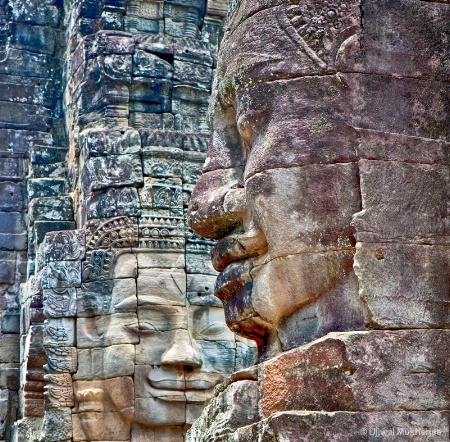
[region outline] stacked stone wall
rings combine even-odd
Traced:
[[[61,165],[67,152],[62,107],[61,60],[64,37],[61,27],[63,23],[63,7],[58,1],[1,1],[0,6],[0,323],[0,440],[9,439],[11,426],[24,410],[23,397],[29,397],[26,413],[32,417],[43,411],[33,407],[37,399],[43,395],[41,370],[31,358],[28,370],[20,372],[24,368],[19,350],[24,348],[30,311],[30,305],[34,306],[40,302],[36,297],[24,302],[21,286],[34,271],[33,262],[37,241],[44,236],[49,224],[35,198],[61,196],[68,191],[66,176],[67,167]],[[42,315],[33,310],[37,314],[32,321],[43,321]],[[24,388],[24,378],[29,379],[28,387]],[[67,223],[61,228],[72,228],[73,224]],[[57,151],[61,162],[55,160]]]

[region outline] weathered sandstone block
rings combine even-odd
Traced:
[[[78,350],[78,360],[79,358],[78,370],[72,379],[76,380],[108,379],[116,377],[133,375],[135,364],[135,346],[131,344],[123,344],[100,348],[82,349]]]
[[[442,411],[425,411],[421,412],[405,411],[390,412],[285,412],[276,414],[258,423],[239,429],[230,436],[228,440],[235,442],[252,442],[256,440],[263,442],[288,441],[309,442],[318,442],[326,440],[331,440],[337,442],[359,442],[365,440],[381,440],[385,442],[425,442],[431,440],[438,442],[445,442],[448,438],[448,412]]]
[[[260,365],[259,373],[261,398],[260,409],[263,417],[268,417],[280,411],[301,410],[326,411],[398,411],[407,410],[424,411],[429,409],[446,410],[450,399],[448,389],[435,373],[442,373],[443,377],[448,369],[445,362],[446,356],[441,352],[446,348],[450,335],[447,330],[399,330],[344,333],[331,334],[306,346],[293,350]]]
[[[434,328],[447,327],[449,320],[448,312],[446,307],[448,290],[449,266],[450,259],[448,246],[424,244],[366,243],[357,244],[354,267],[359,279],[359,290],[360,296],[367,306],[371,324],[377,328]]]

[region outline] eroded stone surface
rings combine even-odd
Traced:
[[[70,408],[60,408],[47,411],[44,418],[41,436],[42,441],[55,442],[70,439],[72,432],[72,427],[71,412]]]
[[[152,442],[181,442],[192,423],[197,440],[361,440],[355,429],[387,428],[387,423],[406,428],[446,428],[447,391],[439,376],[445,377],[445,330],[448,326],[448,75],[449,7],[441,1],[331,1],[246,0],[233,2],[219,58],[216,51],[228,2],[220,0],[139,0],[108,2],[79,1],[75,4],[9,0],[0,4],[0,44],[8,55],[0,58],[0,287],[1,337],[6,353],[0,354],[0,420],[24,416],[11,433],[13,440]],[[233,375],[199,424],[193,424],[225,375],[253,363],[257,344],[261,362],[259,385],[255,376]],[[208,146],[207,110],[213,72],[217,72],[208,119],[213,134]],[[375,329],[343,339],[326,333]],[[201,238],[187,228],[186,217],[191,194],[191,225]],[[298,408],[337,411],[299,413]],[[0,425],[0,439],[9,438]],[[292,348],[278,359],[269,358]]]
[[[239,428],[255,423],[260,419],[258,409],[258,405],[259,395],[257,387],[257,382],[248,380],[242,380],[233,383],[222,393],[213,399],[210,405],[205,409],[200,418],[193,426],[187,438],[188,441],[199,441],[208,438],[215,440],[219,440],[222,438],[232,438],[233,433]]]
[[[280,440],[306,442],[317,442],[325,440],[332,440],[338,442],[355,442],[371,438],[378,438],[386,442],[401,441],[411,442],[432,440],[437,442],[446,441],[448,429],[448,413],[433,411],[416,412],[408,411],[400,411],[398,412],[339,412],[335,413],[317,412],[288,412],[280,413],[253,425],[239,429],[231,437],[232,442],[253,442],[257,436],[261,442],[272,442]]]
[[[74,428],[74,440],[130,440],[130,423],[133,417],[134,410],[133,381],[132,377],[117,377],[105,380],[85,381],[74,381],[75,399],[76,400],[74,413],[72,417]]]
[[[360,296],[365,302],[368,308],[371,321],[376,328],[434,328],[447,327],[449,320],[447,311],[441,307],[447,302],[449,263],[449,247],[440,245],[380,243],[367,243],[361,242],[357,247],[354,266],[360,282],[359,287]],[[402,278],[397,274],[401,268]]]
[[[267,417],[280,411],[299,410],[330,411],[381,411],[385,410],[400,411],[406,409],[419,411],[428,409],[445,410],[450,399],[446,388],[441,388],[440,380],[436,377],[435,372],[446,372],[445,357],[442,353],[450,336],[446,330],[402,330],[400,331],[377,331],[354,333],[331,334],[321,340],[284,354],[260,366],[261,397],[260,408],[263,416]]]

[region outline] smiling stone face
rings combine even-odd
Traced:
[[[138,298],[138,315],[140,343],[136,348],[135,393],[136,397],[134,423],[137,429],[151,427],[153,432],[164,431],[161,427],[189,425],[198,417],[202,409],[213,396],[213,388],[225,379],[228,374],[243,367],[239,362],[242,358],[244,348],[251,352],[243,342],[237,343],[234,335],[226,326],[223,309],[215,297],[197,292],[188,302],[175,301],[173,297],[157,298],[145,294]]]
[[[198,234],[219,240],[212,253],[213,265],[220,273],[216,286],[216,295],[224,301],[228,325],[236,332],[256,340],[262,357],[293,347],[335,329],[343,328],[358,329],[364,324],[364,309],[358,298],[358,289],[353,271],[354,239],[351,224],[353,214],[362,210],[355,150],[356,131],[349,122],[350,106],[345,85],[334,71],[334,57],[341,43],[351,34],[359,14],[350,3],[325,10],[309,5],[319,21],[319,11],[328,31],[313,38],[308,31],[298,26],[301,7],[278,1],[271,9],[244,2],[231,21],[223,44],[215,89],[211,106],[212,135],[203,175],[198,182],[191,203],[191,226]]]
[[[396,5],[386,2],[265,0],[249,1],[236,2],[222,45],[210,108],[211,138],[203,173],[194,190],[190,208],[190,225],[198,235],[219,240],[212,252],[212,264],[220,272],[214,292],[224,301],[227,323],[232,330],[257,341],[261,359],[316,339],[331,331],[343,331],[390,326],[403,327],[405,323],[432,323],[440,310],[437,299],[427,303],[418,292],[413,298],[414,310],[423,312],[411,322],[412,313],[405,322],[397,297],[410,291],[400,269],[395,269],[399,286],[394,290],[390,283],[373,285],[370,271],[378,272],[376,263],[368,271],[361,257],[367,258],[375,242],[382,251],[388,243],[403,241],[417,245],[442,229],[447,197],[437,189],[447,186],[443,177],[448,135],[448,87],[437,81],[423,83],[423,78],[448,79],[446,68],[433,65],[430,53],[436,58],[443,57],[437,48],[447,32],[442,24],[448,19],[449,9],[427,3]],[[392,20],[401,24],[402,36],[390,41]],[[367,28],[362,26],[361,10],[372,18]],[[432,213],[436,224],[425,226]],[[420,33],[411,32],[413,24]],[[443,184],[433,187],[432,180]]]

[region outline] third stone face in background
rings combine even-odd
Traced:
[[[148,434],[153,434],[154,440],[175,440],[182,437],[183,432],[191,425],[214,395],[214,387],[225,379],[231,373],[250,365],[254,360],[254,351],[242,341],[240,343],[226,325],[222,305],[210,292],[209,283],[212,278],[193,275],[186,276],[184,269],[150,269],[141,271],[142,282],[138,277],[137,313],[139,326],[139,343],[136,347],[135,384],[135,411],[132,430],[133,440],[148,440]],[[133,297],[123,301],[118,307],[124,308],[136,301]],[[148,251],[139,253],[146,255],[152,254]]]
[[[430,264],[422,269],[436,269],[431,253],[446,255],[445,249],[423,247],[435,236],[438,245],[445,234],[448,179],[448,82],[448,68],[440,61],[448,38],[449,7],[438,3],[411,1],[396,3],[382,1],[242,1],[235,6],[222,45],[210,110],[212,134],[203,174],[194,191],[190,208],[190,225],[199,235],[220,240],[212,253],[213,264],[220,273],[215,292],[224,302],[228,326],[237,333],[254,339],[258,343],[260,360],[335,331],[432,326],[443,324],[442,296],[448,286],[437,270],[418,271],[411,257],[402,268],[397,267],[407,252],[397,242],[411,244],[417,255]],[[421,290],[420,280],[435,281],[432,289]],[[393,21],[401,34],[390,42]]]
[[[163,299],[159,300],[159,304],[155,304],[155,299],[146,299],[143,295],[138,311],[140,334],[140,344],[137,348],[135,377],[136,409],[135,424],[146,427],[179,426],[192,422],[198,415],[205,404],[213,395],[213,388],[235,369],[235,349],[234,336],[225,325],[222,308],[163,304]],[[203,310],[208,326],[216,328],[217,334],[209,333],[201,319],[194,317],[199,308]],[[205,336],[201,335],[202,330]]]

